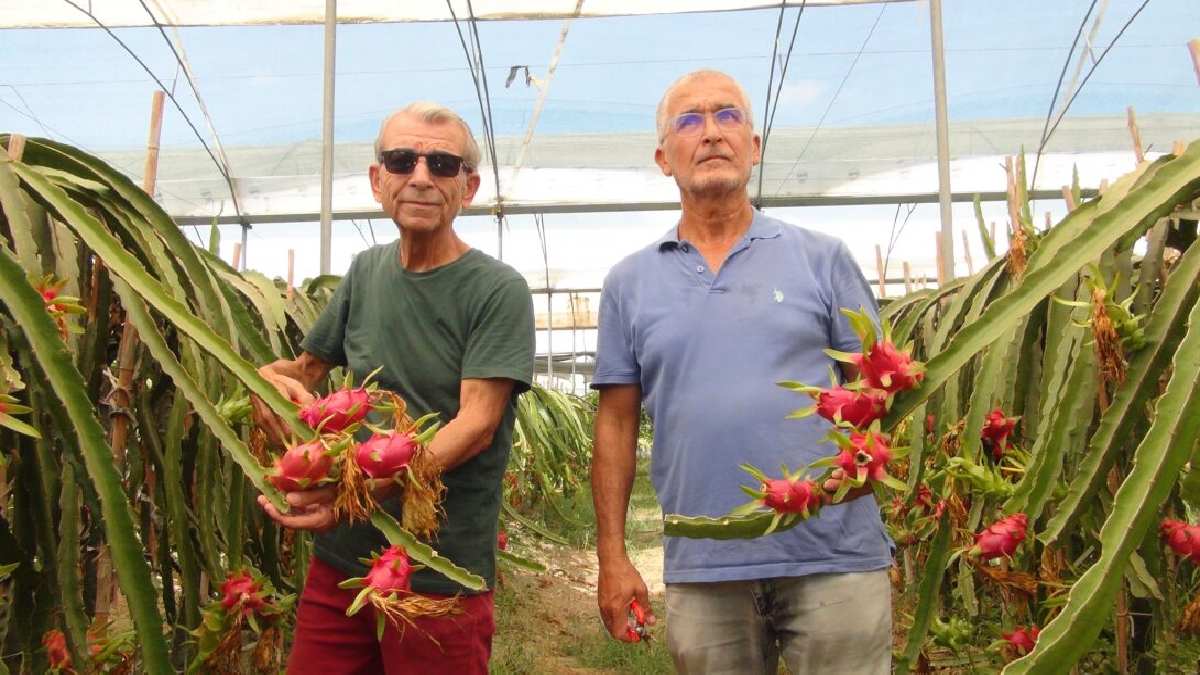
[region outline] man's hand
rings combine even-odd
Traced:
[[[263,401],[256,395],[251,394],[252,414],[254,424],[265,431],[269,443],[276,446],[283,446],[291,435],[288,425]],[[272,383],[283,396],[302,406],[312,402],[315,398],[300,381],[281,372],[281,361],[262,366],[258,370],[259,374]]]
[[[635,598],[645,610],[645,625],[654,625],[656,620],[648,600],[647,588],[641,575],[627,557],[610,563],[601,562],[599,574],[597,595],[600,612],[605,625],[613,638],[630,643],[629,630],[632,626],[629,620],[628,613],[631,601]]]
[[[272,520],[285,527],[316,532],[325,532],[336,526],[337,521],[333,513],[333,506],[336,495],[336,489],[333,485],[299,492],[287,492],[284,496],[290,508],[287,514],[280,513],[262,494],[258,498],[258,503]]]
[[[825,504],[831,504],[833,497],[840,487],[843,481],[847,479],[843,470],[839,468],[833,470],[829,478],[825,480],[822,486],[823,490],[822,499]],[[873,490],[870,484],[865,484],[858,488],[853,488],[848,491],[842,502],[843,503],[850,501],[869,494],[873,494]]]

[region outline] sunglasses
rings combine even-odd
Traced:
[[[678,136],[691,136],[698,135],[704,129],[706,113],[696,112],[689,112],[676,116],[672,121],[672,129]],[[711,113],[718,127],[726,129],[732,129],[745,124],[745,112],[735,107],[727,107]]]
[[[391,149],[380,152],[379,161],[389,173],[407,175],[413,172],[420,158],[424,156],[429,172],[434,176],[446,178],[455,177],[464,169],[469,173],[471,168],[465,165],[462,157],[446,152],[437,152],[421,153],[407,149]]]

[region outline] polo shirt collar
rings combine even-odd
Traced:
[[[781,236],[780,222],[763,214],[757,208],[753,212],[751,225],[743,242],[747,243],[757,239],[772,239]],[[670,228],[656,243],[657,250],[661,251],[679,246],[681,242],[678,236],[678,223]]]

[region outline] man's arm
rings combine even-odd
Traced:
[[[487,379],[463,379],[460,386],[460,408],[458,414],[446,426],[439,430],[429,444],[428,449],[442,472],[454,469],[489,447],[501,422],[514,388],[514,381],[506,378],[491,378]]]
[[[640,384],[606,386],[600,390],[595,425],[592,465],[592,491],[597,523],[597,550],[599,561],[598,602],[603,621],[614,638],[626,641],[627,609],[634,597],[647,609],[647,623],[654,623],[644,581],[628,557],[625,545],[626,516],[636,468],[636,446],[640,416],[641,392]]]
[[[298,404],[303,405],[313,401],[312,390],[331,371],[332,365],[309,352],[305,351],[295,360],[281,359],[258,368],[259,374],[272,383],[283,396]],[[277,445],[282,445],[290,435],[289,427],[257,396],[251,395],[254,422],[268,434],[268,440]]]

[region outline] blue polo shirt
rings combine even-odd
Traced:
[[[750,499],[738,487],[755,483],[738,465],[747,461],[774,475],[784,463],[792,470],[835,452],[834,446],[823,439],[831,425],[815,415],[802,420],[784,419],[792,411],[811,404],[811,399],[775,385],[784,378],[827,387],[834,362],[822,350],[858,351],[861,345],[839,308],[876,310],[873,293],[845,245],[837,239],[790,225],[756,212],[750,228],[714,275],[697,249],[672,229],[662,239],[620,261],[606,277],[601,297],[596,369],[592,385],[641,384],[644,406],[655,423],[651,476],[664,513],[719,516]],[[883,569],[891,563],[890,544],[872,496],[821,509],[820,514],[793,529],[753,540],[718,540],[665,537],[665,579],[667,583],[729,581]]]

